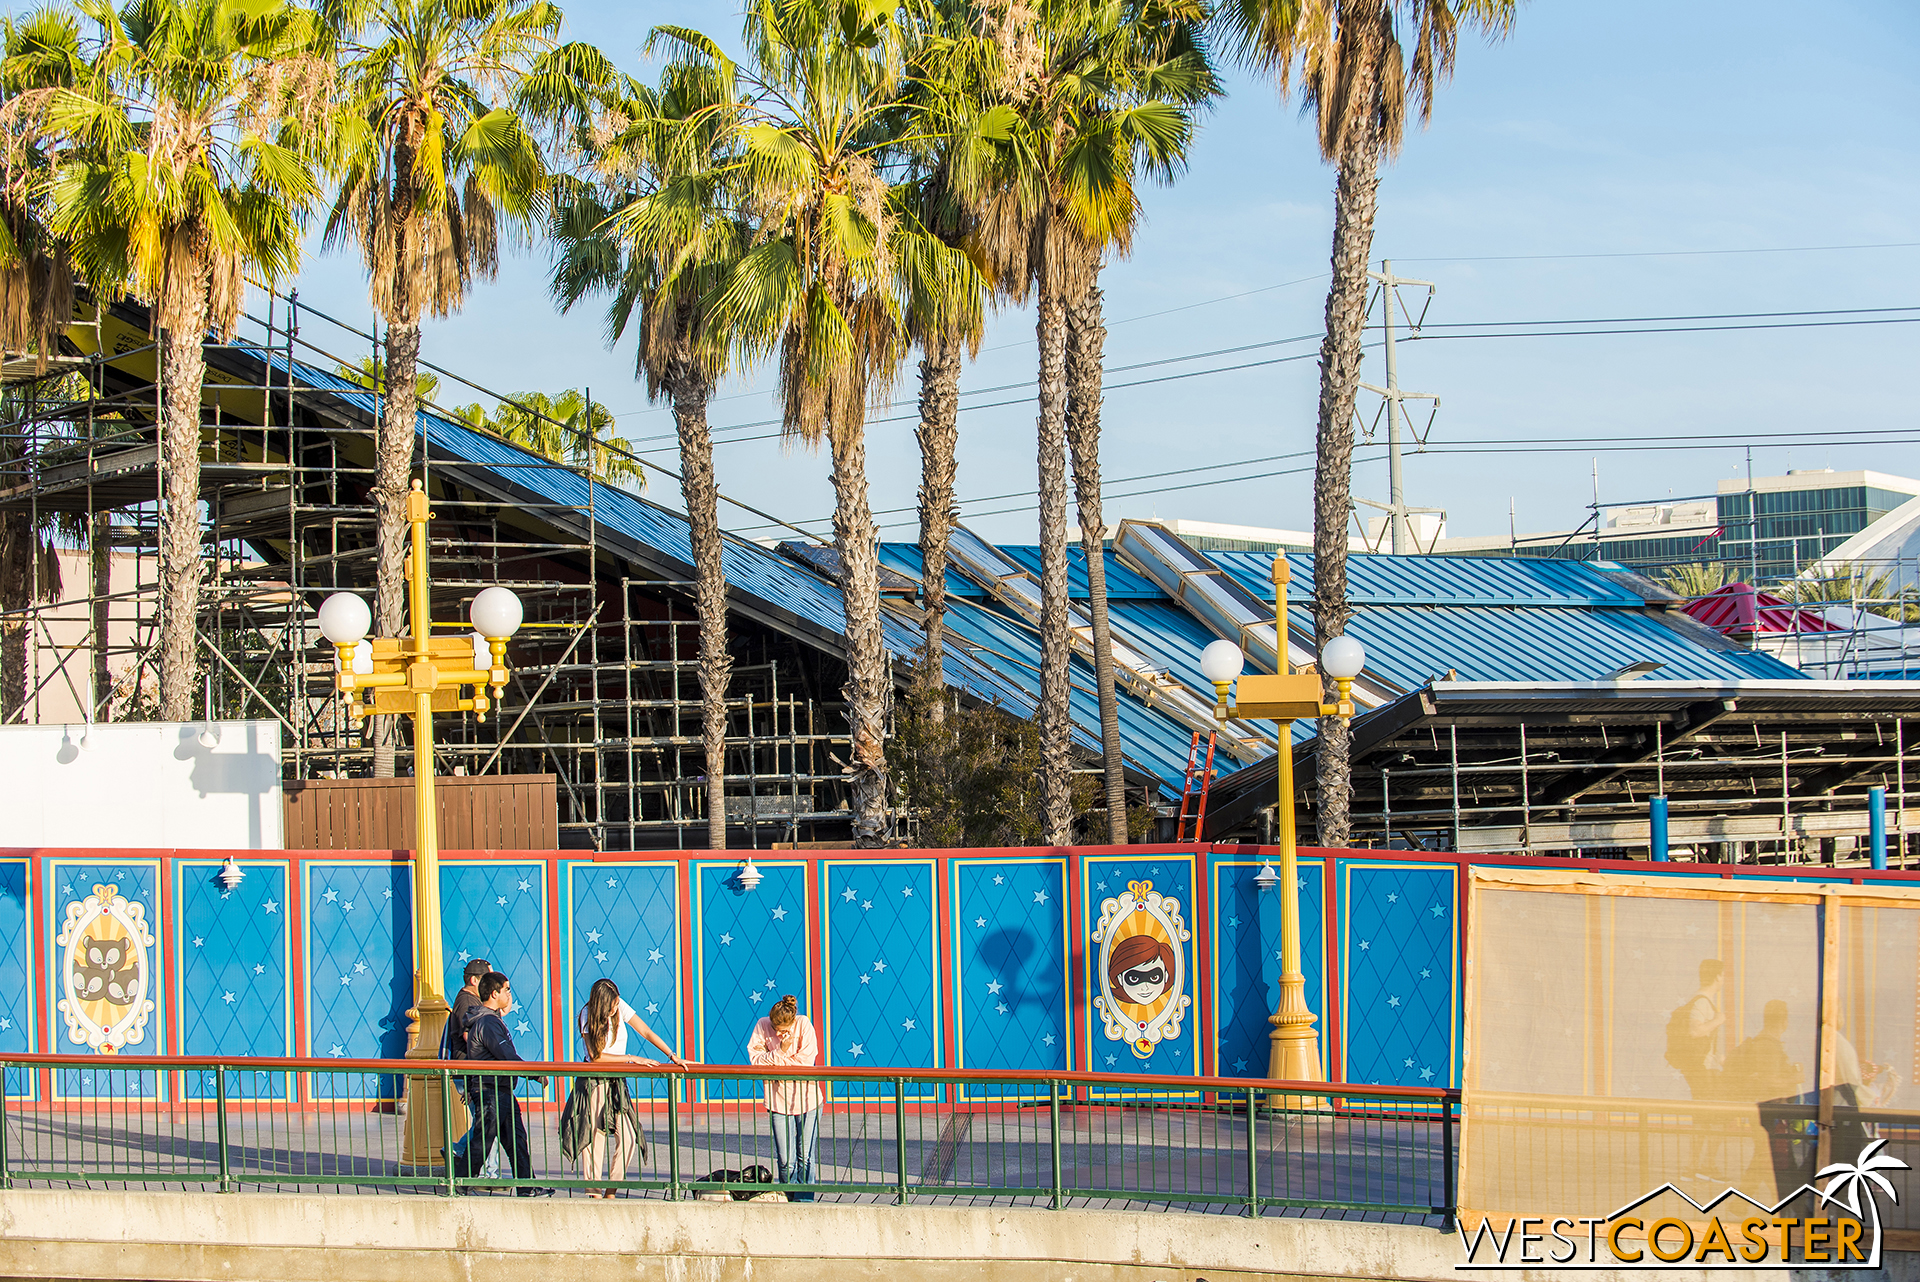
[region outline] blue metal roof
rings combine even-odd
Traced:
[[[1165,595],[1153,581],[1131,569],[1111,551],[1103,552],[1108,600],[1165,600]],[[1084,600],[1090,597],[1085,549],[1077,541],[1069,544],[1067,554],[1070,599]],[[1033,545],[996,545],[1003,554],[1030,572],[1038,580],[1042,572],[1040,548]]]
[[[1644,601],[1585,563],[1539,559],[1356,555],[1349,560],[1350,599],[1356,608],[1349,629],[1368,649],[1368,670],[1408,690],[1452,669],[1465,681],[1593,681],[1643,659],[1661,662],[1660,680],[1801,679],[1802,673],[1768,654],[1735,648],[1711,649],[1684,634],[1685,621],[1666,622]],[[1214,552],[1206,554],[1244,587],[1271,599],[1271,557],[1260,553]],[[1312,556],[1292,556],[1289,623],[1293,634],[1311,636]]]
[[[886,542],[878,544],[880,561],[883,565],[918,582],[924,578],[924,559],[917,543]],[[985,588],[969,579],[949,565],[945,575],[946,588],[949,599],[984,601],[990,599]]]

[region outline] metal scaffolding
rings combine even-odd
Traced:
[[[514,643],[514,678],[492,721],[448,718],[435,749],[442,774],[552,773],[558,777],[562,846],[618,850],[705,843],[707,792],[691,571],[637,563],[597,515],[609,483],[580,467],[531,455],[480,465],[434,450],[428,419],[414,461],[433,499],[434,612],[449,630],[465,631],[465,603],[483,586],[506,584],[523,598],[527,621]],[[348,722],[333,683],[333,656],[313,621],[320,600],[336,589],[370,592],[375,576],[374,456],[380,394],[333,373],[357,365],[376,337],[289,298],[263,292],[264,315],[249,314],[233,342],[207,341],[200,474],[205,575],[197,624],[214,716],[278,720],[287,779],[358,777],[373,770],[372,742]],[[159,516],[165,464],[159,445],[161,366],[144,308],[90,304],[47,369],[11,357],[0,370],[0,530],[16,540],[30,532],[67,581],[59,592],[29,572],[0,585],[0,654],[8,723],[146,718],[155,715]],[[829,643],[734,613],[730,621],[726,804],[740,845],[835,839],[846,833],[844,665]],[[562,469],[585,481],[585,503],[561,504],[503,498],[515,469]],[[499,395],[437,367],[433,373],[487,396]],[[411,749],[402,737],[395,771],[411,773]]]

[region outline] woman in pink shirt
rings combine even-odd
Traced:
[[[823,1095],[819,1082],[811,1080],[765,1081],[764,1100],[769,1114],[779,1172],[780,1184],[814,1183],[819,1121]],[[747,1048],[751,1064],[815,1067],[819,1051],[818,1039],[810,1020],[797,1014],[797,999],[789,993],[777,1002],[767,1016],[757,1021]],[[810,1191],[788,1192],[789,1201],[812,1202],[815,1195]]]

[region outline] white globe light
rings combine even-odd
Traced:
[[[353,593],[339,592],[331,595],[322,603],[318,613],[318,624],[324,637],[338,646],[353,645],[367,636],[371,625],[371,616],[369,608],[363,599]]]
[[[1358,676],[1364,667],[1366,655],[1363,645],[1351,636],[1341,635],[1330,639],[1322,650],[1321,659],[1321,669],[1324,673],[1337,679],[1351,679]]]
[[[523,617],[523,610],[519,598],[511,591],[503,587],[496,586],[483,589],[474,599],[470,609],[470,618],[476,630],[488,638],[510,638],[520,627]]]
[[[1231,682],[1242,673],[1244,666],[1244,655],[1237,645],[1227,640],[1218,640],[1205,647],[1200,658],[1200,670],[1207,680],[1216,684]]]

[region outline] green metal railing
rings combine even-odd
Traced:
[[[428,1152],[409,1152],[404,1104],[408,1078],[462,1101],[482,1079],[467,1066],[439,1062],[0,1054],[0,1187],[96,1186],[413,1192],[446,1195],[490,1191],[681,1197],[813,1193],[822,1200],[1177,1209],[1258,1215],[1270,1210],[1339,1209],[1410,1217],[1445,1216],[1454,1207],[1457,1091],[1112,1074],[860,1069],[792,1070],[777,1076],[749,1067],[705,1066],[620,1073],[635,1103],[647,1154],[618,1173],[586,1169],[562,1151],[557,1120],[568,1093],[609,1077],[566,1063],[516,1064],[515,1104],[528,1133],[518,1172],[513,1141],[501,1145],[506,1163],[497,1175],[439,1159],[464,1137],[463,1109],[442,1109]],[[762,1082],[817,1081],[823,1088],[816,1171],[809,1182],[781,1182],[762,1096]]]

